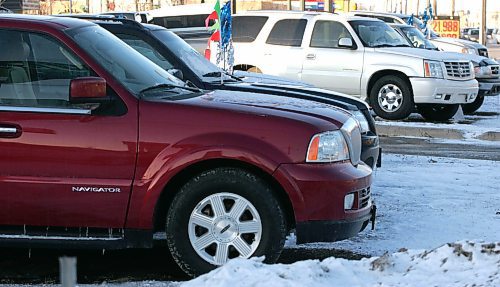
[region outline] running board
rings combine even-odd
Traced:
[[[29,235],[27,234],[0,234],[0,246],[5,247],[34,248],[56,248],[79,249],[116,249],[139,248],[151,248],[153,245],[153,233],[149,230],[140,230],[120,229],[120,236],[113,234],[106,236],[80,236],[50,235],[51,231],[44,235],[36,234]]]

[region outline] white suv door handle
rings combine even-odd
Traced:
[[[306,59],[311,60],[312,60],[316,59],[316,55],[314,54],[307,54],[306,57]]]

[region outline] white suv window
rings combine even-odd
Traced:
[[[270,33],[266,42],[268,44],[276,45],[289,46],[300,47],[301,45],[304,33],[307,23],[307,19],[286,19],[277,21]]]
[[[232,22],[233,42],[240,42],[249,43],[254,41],[260,32],[264,25],[269,18],[266,16],[240,16],[232,18]]]
[[[317,21],[314,27],[311,40],[310,47],[323,48],[339,48],[338,45],[339,39],[344,38],[349,38],[352,40],[350,33],[344,25],[340,23],[332,21]]]

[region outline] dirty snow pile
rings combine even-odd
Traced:
[[[242,260],[236,259],[231,261],[223,267],[181,285],[183,287],[212,286],[226,287],[243,286],[315,286],[319,287],[324,286],[409,286],[500,286],[500,242],[491,244],[464,242],[445,245],[430,251],[403,250],[399,252],[357,261],[352,261],[343,259],[329,258],[323,261],[313,260],[303,261],[288,265],[279,264],[271,265],[262,264],[261,259]]]

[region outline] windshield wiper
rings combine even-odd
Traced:
[[[157,89],[172,89],[176,88],[186,90],[193,92],[199,92],[201,91],[199,88],[182,86],[175,85],[171,84],[167,84],[163,83],[164,84],[160,84],[149,87],[142,90],[138,93],[142,94],[149,91]]]
[[[213,72],[207,73],[201,76],[204,77],[222,77],[224,75],[229,77],[237,81],[241,81],[241,79],[226,72],[222,72],[218,71],[217,72]],[[223,81],[227,81],[229,80],[225,80]]]
[[[210,72],[203,75],[201,76],[204,77],[221,77],[222,75],[223,74],[219,71],[215,72]]]

